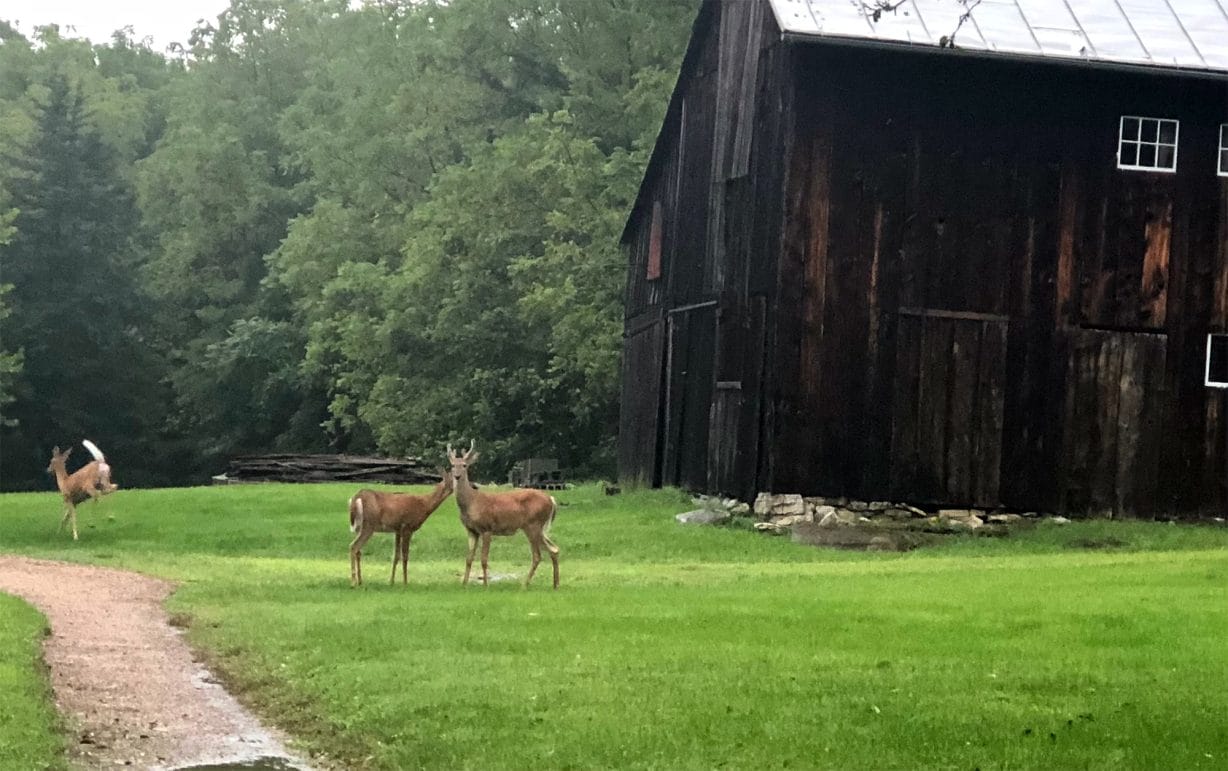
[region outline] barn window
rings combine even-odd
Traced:
[[[1219,147],[1219,152],[1218,175],[1228,177],[1228,124],[1223,124],[1220,126]]]
[[[662,235],[663,225],[662,220],[663,216],[661,202],[654,202],[652,212],[646,276],[647,280],[660,279],[662,268]]]
[[[1177,120],[1131,116],[1121,116],[1117,168],[1129,170],[1176,172],[1179,124]]]
[[[1210,333],[1207,338],[1206,368],[1205,385],[1210,387],[1223,388],[1228,388],[1228,334],[1218,333]]]

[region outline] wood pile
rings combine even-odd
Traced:
[[[213,481],[218,484],[260,482],[310,483],[315,482],[378,482],[407,485],[412,484],[435,484],[440,478],[438,470],[418,458],[393,458],[335,455],[270,454],[243,456],[232,459],[225,474],[213,477]]]

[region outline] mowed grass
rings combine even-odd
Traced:
[[[14,598],[0,593],[0,692],[3,702],[0,712],[0,769],[58,769],[64,767],[64,741],[57,729],[59,724],[50,700],[50,689],[39,647],[46,629],[46,621],[38,612]]]
[[[81,542],[56,534],[59,505],[51,493],[0,496],[0,550],[133,568],[181,581],[169,607],[233,689],[265,715],[341,766],[380,768],[1171,768],[1228,768],[1228,529],[1145,523],[1046,524],[1007,539],[962,538],[936,549],[899,555],[820,551],[739,529],[682,527],[672,520],[690,501],[672,490],[605,496],[594,485],[565,491],[553,535],[562,550],[562,589],[550,591],[548,560],[527,591],[514,580],[461,588],[466,540],[450,498],[412,541],[409,587],[387,585],[393,537],[381,533],[367,545],[364,589],[349,588],[347,499],[353,484],[124,491],[81,509]],[[495,539],[491,572],[524,577],[530,554],[523,536]],[[0,661],[29,667],[30,648],[5,646]]]

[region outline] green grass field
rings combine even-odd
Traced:
[[[387,585],[393,537],[379,534],[367,546],[362,590],[349,588],[347,499],[355,486],[319,485],[124,491],[81,509],[81,542],[56,533],[59,505],[51,494],[0,495],[0,551],[134,568],[182,582],[169,606],[233,689],[262,714],[349,768],[517,768],[1226,768],[1228,756],[1228,528],[1104,522],[1041,526],[1008,539],[968,538],[906,555],[820,551],[738,529],[681,527],[671,517],[689,502],[673,490],[604,497],[595,486],[566,491],[553,534],[562,551],[562,588],[550,591],[548,561],[527,592],[513,581],[461,588],[465,540],[452,499],[444,504],[412,542],[409,587]],[[44,758],[58,747],[33,660],[43,620],[17,603],[0,601],[0,672],[19,671],[25,719],[0,722],[0,756]],[[492,573],[525,575],[528,545],[520,536],[495,540]]]

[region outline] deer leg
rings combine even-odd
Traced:
[[[464,577],[461,584],[467,585],[470,577],[471,568],[478,542],[478,536],[476,532],[472,531],[467,531],[468,535],[468,547]]]
[[[403,585],[407,585],[407,567],[410,543],[413,534],[412,531],[407,531],[402,540],[402,548],[401,561],[402,567]]]
[[[492,535],[489,531],[482,534],[482,547],[481,562],[483,574],[483,583],[484,587],[488,587],[489,583],[488,574],[488,558]]]
[[[549,539],[548,535],[542,533],[542,539],[552,560],[553,570],[553,588],[557,590],[559,583],[559,548]]]
[[[394,530],[395,539],[392,564],[392,570],[390,580],[390,585],[395,583],[396,568],[401,555],[401,545],[403,536],[401,530]]]
[[[63,508],[63,515],[57,532],[62,532],[64,528],[65,524],[67,524],[70,518],[71,509],[69,505],[65,504]]]
[[[532,558],[531,566],[523,585],[527,588],[532,579],[541,560],[541,553],[540,542],[543,535],[539,532],[531,532],[527,529],[525,532],[531,546]]]
[[[69,503],[69,509],[72,533],[74,541],[78,540],[78,536],[76,514],[75,505]]]
[[[372,531],[363,530],[352,542],[350,546],[351,564],[351,582],[352,586],[356,586],[361,585],[362,581],[361,570],[361,550],[366,541],[370,538]]]

